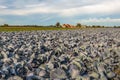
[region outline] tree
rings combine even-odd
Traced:
[[[56,27],[61,27],[60,23],[58,21],[56,24]]]
[[[96,28],[96,26],[94,25],[92,25],[92,28]]]
[[[117,28],[117,26],[114,26],[114,28]]]
[[[81,28],[83,26],[79,23],[77,23],[76,27],[80,27]]]
[[[2,25],[5,27],[6,27],[10,26],[7,24]]]

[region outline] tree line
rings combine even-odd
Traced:
[[[12,25],[6,24],[0,25],[0,27],[55,27],[59,28],[63,26],[59,23],[61,22],[58,22],[54,25],[50,25],[46,26],[40,25]],[[74,26],[77,28],[82,28],[84,26],[86,28],[100,28],[109,27],[109,26],[105,26],[95,25],[89,26],[80,24],[82,23],[78,23]],[[120,28],[120,26],[111,26],[115,28]],[[112,27],[110,27],[110,28],[111,28]]]

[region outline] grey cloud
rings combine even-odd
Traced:
[[[13,2],[9,6],[13,7],[14,9],[11,8],[7,9],[2,9],[2,13],[1,11],[0,14],[4,15],[5,14],[22,15],[34,14],[39,13],[44,13],[48,14],[53,13],[57,14],[61,16],[72,16],[76,15],[91,14],[108,14],[119,13],[120,3],[119,5],[120,1],[118,0],[113,0],[115,1],[110,0],[106,0],[102,1],[98,0],[85,0],[87,1],[83,0],[79,1],[80,0],[56,0],[58,1],[50,0],[43,0],[45,1],[37,0],[17,0]],[[116,4],[116,6],[112,6],[115,4]],[[105,5],[108,4],[110,5]],[[8,0],[10,1],[12,0]],[[11,13],[8,13],[9,12]]]

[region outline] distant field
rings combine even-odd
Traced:
[[[31,31],[36,30],[34,31],[39,30],[64,30],[73,29],[73,28],[62,28],[48,27],[0,27],[0,32],[3,31]],[[75,27],[74,30],[75,29],[76,29]],[[79,28],[77,28],[77,29],[78,29]]]
[[[45,30],[69,30],[82,29],[97,29],[95,28],[64,28],[50,27],[0,27],[0,32],[5,32],[3,31],[7,32],[18,31],[32,31]]]
[[[3,31],[7,32],[18,31],[33,31],[46,30],[71,30],[80,29],[84,29],[82,28],[64,28],[50,27],[0,27],[0,32],[5,32]]]

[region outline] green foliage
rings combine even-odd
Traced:
[[[104,26],[96,25],[92,25],[92,28],[104,28]]]
[[[114,28],[120,28],[120,26],[114,26]]]
[[[61,27],[60,23],[58,21],[56,24],[56,27]]]
[[[76,27],[80,27],[83,26],[79,23],[77,23]]]
[[[80,28],[83,26],[79,23],[77,23],[76,28],[62,28],[59,22],[57,22],[56,25],[40,26],[36,25],[7,25],[9,24],[0,25],[0,32],[3,31],[31,31],[44,30],[72,30],[79,29],[83,29],[85,28]],[[106,26],[101,26],[97,25],[99,26],[94,25],[92,26],[86,26],[86,28],[103,28]],[[120,28],[120,26],[112,26],[115,28]],[[108,28],[109,28],[109,27],[105,27]],[[112,27],[110,27],[110,28],[111,28]]]
[[[8,27],[9,25],[8,24],[4,24],[3,27]]]

